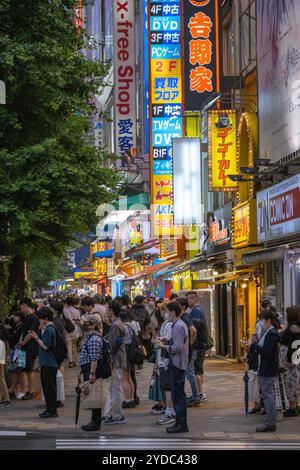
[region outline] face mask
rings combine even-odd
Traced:
[[[149,301],[149,306],[152,307],[155,305],[154,301]]]

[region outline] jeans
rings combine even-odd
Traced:
[[[121,384],[122,368],[114,368],[112,372],[112,376],[111,376],[108,389],[107,400],[106,400],[104,413],[105,417],[121,418],[123,416],[122,411],[122,393]]]
[[[57,404],[57,394],[56,375],[58,370],[59,369],[55,367],[41,366],[40,371],[41,382],[46,404],[46,408],[49,413],[55,414],[57,410],[56,402]]]
[[[137,383],[135,369],[135,365],[133,369],[131,372],[131,377],[134,387],[134,399],[137,399]]]
[[[191,389],[192,393],[192,396],[194,399],[199,396],[198,387],[195,373],[194,368],[194,362],[197,352],[198,351],[193,351],[192,359],[191,360],[186,371],[186,377],[190,384]]]
[[[259,376],[259,382],[265,410],[267,415],[266,422],[267,420],[267,425],[272,426],[276,425],[276,415],[275,392],[275,377],[265,377]]]
[[[186,397],[184,389],[185,381],[185,370],[178,369],[175,365],[171,365],[169,369],[170,371],[170,384],[172,400],[174,408],[176,415],[176,424],[185,427],[187,426],[187,410]]]

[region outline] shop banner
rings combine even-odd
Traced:
[[[270,158],[272,162],[276,162],[300,149],[300,27],[300,15],[299,0],[260,0],[256,1],[257,9],[257,56],[259,103],[259,130],[260,156],[264,158]]]
[[[257,210],[258,232],[258,241],[263,242],[292,235],[300,232],[300,174],[279,183],[263,191],[257,193]]]
[[[237,175],[237,149],[236,126],[236,110],[215,110],[213,111],[209,111],[208,128],[209,170],[209,191],[233,191],[238,189],[238,183],[230,180],[229,175]]]
[[[181,31],[182,0],[159,1],[148,0],[148,11],[149,45],[150,65],[149,69],[150,77],[150,124],[151,142],[150,149],[152,210],[151,217],[152,237],[169,237],[182,232],[173,226],[173,192],[172,169],[172,143],[174,138],[181,138],[183,133],[182,80],[182,62]]]
[[[257,200],[253,199],[233,208],[233,230],[232,245],[234,248],[239,247],[243,247],[252,244],[257,244],[256,223],[256,201]]]
[[[218,209],[211,213],[208,213],[208,231],[207,250],[207,254],[216,254],[230,249],[231,245],[231,226],[232,208],[232,204],[228,204],[222,208]]]
[[[184,76],[185,84],[185,109],[188,111],[199,110],[210,97],[213,92],[220,92],[221,49],[219,16],[220,0],[185,0],[183,12],[184,18],[184,66],[185,72]]]
[[[133,148],[136,149],[136,88],[135,77],[136,73],[135,68],[136,59],[135,54],[135,23],[134,2],[131,0],[125,0],[121,2],[117,1],[113,1],[114,25],[114,52],[113,56],[114,66],[114,93],[115,115],[116,149],[116,154],[122,156]],[[125,166],[125,161],[122,159],[121,167]]]

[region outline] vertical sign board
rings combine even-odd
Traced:
[[[174,216],[174,224],[185,225],[201,224],[203,221],[202,213],[201,196],[202,192],[201,185],[201,157],[200,138],[177,138],[173,140],[173,177],[174,189],[173,194]]]
[[[144,80],[144,119],[145,127],[144,131],[145,141],[145,154],[149,154],[150,144],[149,139],[150,141],[149,116],[149,59],[148,36],[148,0],[143,0],[143,42],[144,60],[143,65],[144,63],[144,74],[143,72]]]
[[[116,148],[116,154],[122,156],[132,148],[136,148],[136,92],[135,69],[135,23],[134,2],[131,0],[118,1],[114,0],[113,4],[114,34],[114,51],[113,55],[114,65],[114,94],[115,116]],[[122,167],[126,166],[123,158],[122,160]]]
[[[210,191],[233,191],[238,189],[238,183],[230,180],[229,175],[237,175],[237,149],[236,126],[236,110],[214,110],[209,112],[208,125],[209,175],[209,187]]]
[[[150,126],[151,138],[150,155],[152,178],[152,235],[160,237],[174,235],[173,214],[172,152],[172,139],[182,137],[183,110],[182,99],[182,68],[181,57],[182,53],[181,42],[181,17],[182,11],[181,0],[163,1],[148,0],[150,59]]]
[[[209,99],[211,93],[220,91],[221,50],[220,35],[219,6],[220,0],[185,0],[183,12],[184,16],[184,53],[185,61],[184,66],[185,72],[184,76],[185,84],[185,110],[190,111],[201,109],[207,99]]]

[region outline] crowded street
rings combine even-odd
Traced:
[[[104,465],[199,464],[201,451],[228,450],[300,450],[300,0],[0,0],[0,450],[80,451],[83,459],[87,451],[98,450]],[[131,451],[157,450],[140,461]],[[162,452],[173,451],[174,463]]]

